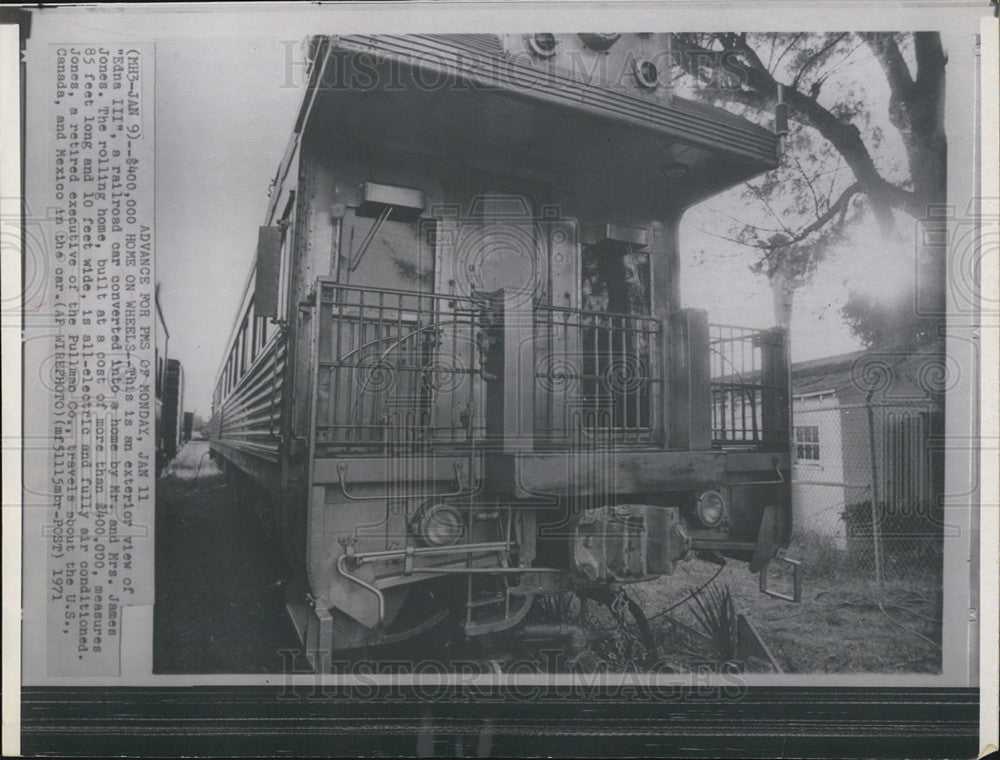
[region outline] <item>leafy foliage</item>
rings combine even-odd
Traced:
[[[767,277],[774,292],[778,323],[790,323],[792,294],[812,279],[818,266],[853,241],[851,235],[873,220],[886,238],[896,233],[897,211],[919,219],[931,204],[945,201],[945,138],[943,130],[943,96],[945,57],[937,33],[874,33],[676,34],[676,91],[727,109],[769,127],[780,95],[789,108],[790,121],[779,168],[746,184],[742,193],[747,218],[722,215],[721,232],[708,232],[753,252],[752,270]],[[933,320],[913,320],[912,299],[901,298],[890,305],[856,296],[842,314],[857,336],[867,342],[918,342],[934,331]],[[871,58],[882,68],[889,94],[877,83],[857,75],[858,67]],[[886,102],[888,119],[896,131],[891,141],[873,117],[873,103]],[[940,267],[926,275],[940,278]],[[887,336],[889,325],[899,332]]]
[[[702,631],[709,640],[713,655],[722,663],[734,662],[738,656],[737,616],[734,601],[728,587],[713,584],[691,597],[691,612]]]
[[[839,312],[852,331],[866,346],[905,351],[940,344],[942,339],[939,319],[918,314],[913,307],[913,293],[908,291],[889,301],[881,301],[866,293],[852,292]]]

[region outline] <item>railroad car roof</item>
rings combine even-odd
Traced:
[[[663,98],[587,80],[559,68],[535,65],[524,56],[509,55],[497,35],[460,34],[456,35],[351,35],[313,38],[310,79],[283,168],[287,166],[301,133],[314,124],[368,143],[432,151],[472,165],[488,156],[517,159],[539,175],[579,182],[600,175],[605,192],[665,201],[678,210],[777,166],[778,138],[774,133],[725,110],[676,96]],[[665,167],[679,164],[689,169],[684,177],[671,176]]]

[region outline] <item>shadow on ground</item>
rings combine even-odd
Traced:
[[[283,583],[265,548],[264,538],[255,515],[233,500],[221,473],[208,456],[208,442],[192,441],[185,445],[157,483],[156,526],[156,603],[154,615],[154,672],[176,674],[217,673],[283,673],[287,666],[280,650],[298,650],[299,642],[285,609]]]

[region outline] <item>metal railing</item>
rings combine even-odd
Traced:
[[[784,355],[784,332],[779,330],[761,330],[725,325],[709,325],[712,429],[713,445],[718,447],[737,446],[758,446],[771,443],[779,446],[788,440],[788,378]]]
[[[526,392],[515,394],[519,404],[532,405],[526,411],[535,448],[576,446],[585,443],[652,445],[662,441],[663,368],[661,324],[654,318],[527,304],[525,310],[504,319],[496,301],[487,296],[468,297],[357,287],[321,281],[316,378],[315,440],[318,454],[403,452],[487,442],[487,390],[492,384],[515,383]],[[503,377],[494,377],[489,357],[495,354],[497,342],[525,340],[516,352],[517,364],[503,367]]]
[[[659,444],[662,439],[662,401],[663,391],[662,330],[660,321],[652,317],[608,313],[541,305],[534,308],[533,337],[535,348],[534,397],[537,443],[552,445],[606,442],[610,444]]]
[[[480,374],[477,341],[483,318],[484,303],[473,299],[415,292],[365,288],[325,282],[321,285],[316,404],[316,443],[318,451],[331,450],[356,453],[413,451],[436,445],[467,443],[484,434],[484,382]]]
[[[315,440],[318,453],[387,453],[466,445],[487,441],[487,389],[495,384],[514,383],[525,390],[512,395],[524,409],[533,448],[617,445],[654,446],[663,445],[665,396],[663,325],[657,318],[530,304],[521,312],[503,317],[495,299],[485,295],[468,297],[348,286],[322,280],[320,288],[315,399]],[[783,331],[709,325],[711,440],[716,448],[784,446],[788,441],[788,388]],[[516,342],[520,343],[502,377],[492,376],[489,362],[498,342]]]

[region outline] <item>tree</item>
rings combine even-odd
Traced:
[[[921,220],[946,200],[946,143],[943,114],[946,59],[939,33],[756,34],[738,33],[676,35],[674,53],[679,63],[677,83],[704,99],[766,124],[772,120],[780,93],[791,117],[780,168],[745,186],[744,198],[763,205],[770,227],[733,218],[729,238],[758,252],[753,268],[767,276],[773,289],[778,324],[789,325],[793,292],[810,279],[817,265],[844,239],[849,227],[870,212],[884,238],[897,234],[899,215]],[[897,334],[891,338],[873,327],[885,321],[885,309],[853,296],[844,315],[860,338],[912,343],[934,333],[933,325],[943,312],[945,251],[940,247],[923,246],[917,266],[919,291],[894,306]],[[903,161],[897,167],[879,159],[877,151],[885,136],[872,119],[872,103],[866,91],[842,72],[860,57],[858,50],[877,61],[888,88],[888,119],[903,143]]]

